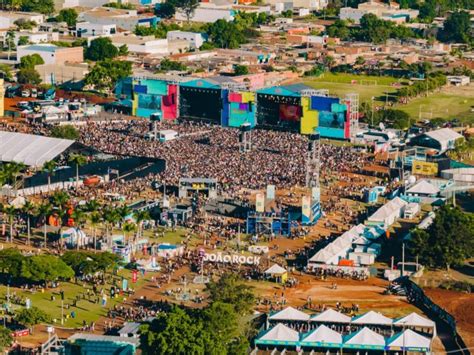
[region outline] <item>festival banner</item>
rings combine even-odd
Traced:
[[[419,161],[414,160],[413,162],[412,169],[412,174],[419,175],[436,175],[438,172],[438,164],[436,163],[431,162]]]

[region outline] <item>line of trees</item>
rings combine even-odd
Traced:
[[[423,80],[417,81],[411,85],[403,87],[397,90],[397,95],[400,101],[405,102],[410,99],[415,98],[423,94],[427,94],[442,87],[446,85],[447,81],[446,77],[443,73],[439,72],[432,73]]]

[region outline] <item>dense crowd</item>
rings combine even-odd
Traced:
[[[199,177],[216,178],[225,192],[234,192],[242,188],[255,189],[263,188],[268,184],[273,184],[281,188],[289,188],[296,185],[303,185],[305,181],[307,148],[307,138],[296,133],[271,131],[256,129],[252,131],[252,151],[248,153],[239,153],[238,130],[199,123],[185,122],[171,127],[179,132],[180,138],[163,143],[147,139],[146,135],[150,128],[147,122],[142,120],[129,120],[119,122],[100,124],[92,123],[81,128],[81,142],[86,145],[111,154],[130,156],[154,157],[166,160],[166,171],[159,177],[168,184],[176,185],[181,177]],[[349,147],[345,147],[321,144],[321,175],[323,176],[331,172],[357,171],[367,163],[367,158]]]

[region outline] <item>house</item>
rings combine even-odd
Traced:
[[[194,22],[213,23],[218,20],[221,19],[228,21],[232,21],[236,12],[228,5],[218,6],[214,4],[208,3],[200,3],[191,17],[190,20]],[[186,21],[187,19],[186,15],[181,11],[177,11],[175,15],[175,19],[181,21]]]
[[[170,31],[167,33],[167,37],[168,41],[173,41],[178,40],[187,41],[189,44],[189,48],[200,48],[205,41],[203,34],[194,32],[180,31]]]
[[[462,135],[449,128],[443,128],[437,130],[426,132],[418,136],[411,139],[408,145],[423,147],[433,149],[437,151],[440,154],[455,148],[456,141],[464,139]]]
[[[40,24],[44,22],[44,15],[38,13],[30,12],[14,12],[0,11],[0,29],[7,29],[15,26],[15,21],[22,20],[35,22],[36,24]]]
[[[19,31],[14,31],[14,38],[13,40],[16,46],[21,38],[27,38],[28,44],[32,44],[45,43],[52,41],[57,41],[59,38],[59,32],[49,32],[51,33],[43,32]],[[4,30],[0,32],[0,42],[5,44],[8,31]],[[7,47],[6,45],[3,46]]]
[[[75,83],[79,82],[84,79],[86,75],[89,71],[89,67],[87,63],[67,63],[63,64],[49,64],[37,65],[35,68],[39,74],[44,84],[52,84]]]
[[[98,7],[82,12],[79,16],[80,20],[94,24],[115,25],[117,29],[121,29],[129,31],[133,31],[136,26],[155,26],[159,20],[156,16],[152,15],[140,14],[135,10],[100,7]]]
[[[461,75],[457,76],[447,76],[447,81],[450,85],[457,86],[464,86],[469,85],[470,81],[470,77],[468,76]]]
[[[358,24],[363,16],[367,14],[373,14],[381,19],[399,23],[407,22],[411,19],[418,18],[419,11],[410,9],[400,9],[398,4],[390,2],[389,4],[373,1],[362,3],[360,3],[357,9],[349,7],[344,7],[340,9],[340,20],[349,20]]]
[[[50,44],[36,44],[32,45],[19,46],[17,49],[17,61],[20,62],[22,57],[29,55],[36,54],[40,55],[43,60],[44,60],[44,64],[63,64],[67,62],[74,63],[79,63],[84,61],[84,52],[83,47],[61,47]]]
[[[109,36],[114,34],[117,32],[117,28],[116,24],[104,24],[98,23],[82,22],[76,24],[76,36],[83,38],[87,37],[104,36]]]

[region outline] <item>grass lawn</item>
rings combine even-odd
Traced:
[[[450,119],[457,118],[465,122],[474,120],[474,112],[471,112],[471,108],[474,108],[474,84],[466,87],[449,87],[445,88],[440,92],[433,93],[426,97],[422,97],[412,100],[407,105],[397,104],[392,107],[407,112],[413,119],[419,119],[421,109],[421,119],[429,119],[439,117]],[[385,77],[357,75],[342,73],[326,73],[320,77],[316,78],[311,77],[302,79],[304,83],[316,89],[328,89],[330,94],[342,97],[349,93],[358,93],[360,102],[369,102],[373,96],[375,99],[375,104],[379,106],[385,102],[387,95],[389,100],[393,97],[397,89],[393,84],[400,80],[392,77]],[[377,85],[373,85],[373,81],[377,81]]]
[[[421,119],[427,119],[439,117],[446,118],[457,118],[467,123],[468,121],[472,122],[474,119],[474,112],[470,112],[474,105],[474,87],[472,84],[471,86],[458,88],[454,87],[446,88],[439,92],[431,94],[427,97],[421,97],[413,100],[406,105],[396,105],[396,108],[405,111],[412,117],[417,119],[420,115],[420,105],[421,107]]]
[[[28,298],[32,301],[32,305],[39,308],[50,315],[56,321],[54,324],[59,327],[61,326],[61,301],[59,293],[60,289],[65,292],[65,297],[64,304],[72,305],[67,310],[64,306],[64,314],[66,318],[64,324],[64,328],[74,328],[82,326],[84,320],[90,324],[90,322],[96,322],[101,316],[105,316],[109,308],[118,303],[120,303],[124,300],[124,296],[119,296],[113,299],[109,297],[110,284],[105,286],[108,298],[106,307],[102,307],[99,303],[90,302],[87,298],[79,300],[76,307],[72,307],[73,301],[77,295],[85,293],[87,288],[92,289],[89,284],[85,288],[80,285],[68,282],[62,282],[59,288],[45,290],[44,294],[40,292],[33,293],[12,287],[10,289],[10,295],[15,294],[24,298]],[[150,280],[152,274],[148,273],[143,278],[140,273],[136,284],[131,283],[131,270],[122,269],[117,274],[129,280],[129,288],[137,289],[142,287],[144,283]],[[0,299],[3,304],[6,301],[7,287],[3,285],[0,288]],[[76,316],[73,320],[70,316],[71,311],[76,311]],[[12,304],[13,309],[19,309],[23,306]],[[55,301],[51,300],[51,295],[55,295]],[[120,281],[116,286],[121,287]]]
[[[303,78],[304,83],[316,89],[328,89],[330,94],[342,97],[350,93],[358,93],[359,95],[360,102],[370,101],[373,96],[376,101],[384,102],[386,94],[391,95],[395,93],[397,87],[391,86],[399,80],[392,77],[385,77],[357,75],[342,73],[325,73],[321,77],[315,78]],[[376,85],[373,84],[375,80]]]

